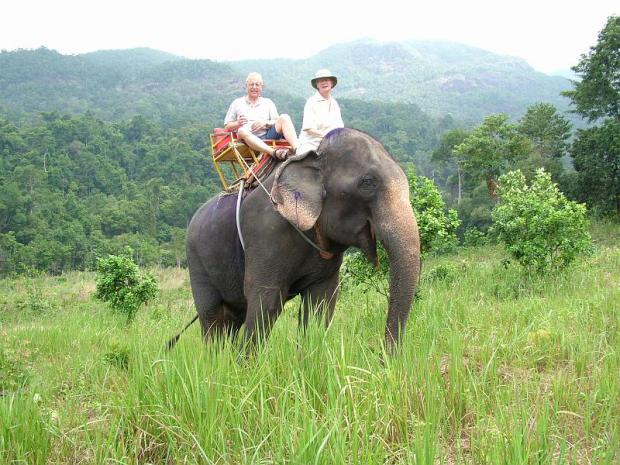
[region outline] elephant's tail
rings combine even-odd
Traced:
[[[198,318],[198,314],[196,314],[192,320],[175,336],[168,341],[166,345],[166,351],[168,351],[172,349],[176,344],[180,338],[180,337]]]

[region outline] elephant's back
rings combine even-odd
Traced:
[[[205,267],[211,268],[238,261],[242,254],[240,242],[238,238],[235,216],[236,196],[232,195],[218,195],[201,206],[194,215],[187,229],[187,251],[190,264],[198,258]]]
[[[235,196],[218,194],[200,206],[193,215],[188,227],[188,237],[191,230],[192,232],[202,227],[207,222],[226,218],[227,212],[231,207],[234,208],[234,204]]]

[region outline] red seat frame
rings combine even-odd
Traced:
[[[232,182],[248,177],[250,173],[254,173],[258,171],[262,165],[260,159],[266,159],[265,154],[254,150],[245,144],[238,137],[237,133],[233,131],[227,131],[221,128],[215,128],[213,132],[210,136],[211,141],[212,159],[221,182],[224,189],[228,189],[231,184],[226,178],[223,168],[224,164],[228,164],[235,178]],[[287,140],[281,139],[279,140],[264,140],[265,143],[271,147],[291,148]]]

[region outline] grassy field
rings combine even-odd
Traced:
[[[401,353],[391,358],[380,353],[386,313],[385,296],[360,289],[344,289],[333,324],[326,332],[315,320],[306,335],[297,333],[295,301],[288,305],[266,346],[249,359],[239,362],[235,343],[201,344],[198,325],[188,330],[174,350],[166,354],[162,346],[194,315],[186,270],[155,270],[160,290],[157,300],[140,310],[132,326],[93,298],[95,275],[85,272],[53,277],[7,279],[0,281],[0,463],[30,464],[457,464],[620,463],[620,236],[618,228],[599,226],[595,232],[596,252],[557,276],[532,277],[505,263],[501,249],[491,247],[467,249],[426,262],[421,297],[414,305]]]

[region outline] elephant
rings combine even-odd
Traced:
[[[379,142],[364,132],[349,128],[339,128],[327,133],[317,150],[293,156],[283,162],[263,181],[263,187],[246,192],[240,208],[238,226],[236,219],[237,195],[219,194],[201,206],[192,218],[187,231],[187,255],[191,288],[197,313],[193,321],[199,318],[204,339],[215,334],[236,334],[244,323],[246,341],[251,345],[266,338],[287,300],[301,295],[299,324],[305,329],[311,309],[324,319],[327,326],[331,322],[339,290],[339,272],[345,251],[352,246],[359,248],[370,262],[377,265],[376,237],[384,244],[390,264],[390,281],[385,343],[390,350],[398,347],[412,304],[420,273],[420,243],[417,223],[409,201],[409,186],[404,172]]]

